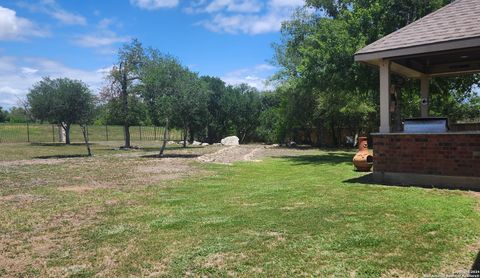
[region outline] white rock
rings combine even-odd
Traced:
[[[211,144],[207,143],[202,143],[201,146],[209,146]]]
[[[224,137],[221,141],[222,146],[223,145],[230,146],[239,145],[239,138],[236,136],[230,136],[225,138]]]
[[[202,145],[202,143],[197,141],[193,141],[192,145],[198,146]]]

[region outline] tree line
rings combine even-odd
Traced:
[[[299,130],[305,133],[314,132],[328,134],[335,146],[341,143],[341,129],[348,129],[352,135],[360,133],[368,134],[379,129],[379,79],[378,69],[354,62],[354,53],[369,44],[401,28],[451,2],[450,0],[417,1],[413,0],[306,0],[306,6],[295,13],[290,20],[283,23],[280,42],[274,44],[275,54],[274,61],[280,69],[272,79],[278,83],[277,95],[280,105],[270,120],[278,125],[279,138],[295,138]],[[474,75],[451,78],[433,78],[431,84],[430,115],[435,116],[448,116],[452,122],[480,120],[480,100],[479,93],[480,75]],[[396,105],[392,118],[392,125],[397,131],[401,130],[401,123],[403,119],[420,115],[420,104],[419,81],[393,76],[391,81],[394,86]]]
[[[89,87],[81,81],[64,78],[53,79],[46,77],[32,87],[27,96],[26,106],[30,118],[35,121],[47,122],[59,125],[64,130],[66,144],[70,144],[70,129],[73,124],[79,124],[83,132],[91,124],[119,124],[123,126],[125,140],[123,148],[131,148],[130,126],[141,124],[151,124],[164,127],[163,143],[158,154],[163,155],[168,136],[168,130],[172,128],[182,130],[184,148],[187,142],[197,140],[210,143],[219,142],[224,136],[237,135],[241,142],[258,141],[269,141],[268,127],[260,128],[262,118],[266,118],[272,102],[272,93],[259,91],[245,84],[230,86],[217,77],[201,76],[182,65],[178,59],[152,48],[144,48],[140,42],[134,39],[119,50],[118,59],[106,78],[107,85],[103,87],[99,95],[94,95]],[[85,143],[88,147],[88,133],[84,132]]]
[[[118,51],[117,60],[107,77],[107,85],[102,89],[99,97],[85,97],[84,101],[91,101],[95,104],[50,104],[51,113],[46,113],[35,106],[50,103],[41,98],[54,88],[61,88],[68,93],[75,89],[92,94],[87,86],[80,81],[44,79],[33,87],[28,98],[32,117],[36,120],[43,120],[64,125],[67,132],[69,123],[117,124],[124,126],[125,148],[131,147],[129,128],[134,125],[155,125],[182,130],[184,135],[183,142],[197,140],[210,143],[218,142],[224,136],[237,135],[242,142],[259,141],[270,143],[283,143],[302,140],[306,143],[342,145],[345,129],[352,136],[377,131],[379,124],[379,110],[378,69],[354,62],[354,53],[365,46],[447,4],[450,0],[419,1],[411,0],[370,0],[307,0],[305,7],[298,9],[291,19],[282,24],[280,41],[273,45],[275,52],[273,62],[280,70],[270,79],[276,89],[269,91],[260,91],[247,85],[229,86],[217,77],[201,76],[182,65],[178,59],[152,48],[145,48],[137,39],[126,44]],[[480,74],[450,78],[433,78],[431,82],[430,115],[435,116],[448,116],[453,122],[480,120]],[[394,75],[392,79],[396,101],[391,124],[396,130],[400,130],[403,119],[420,115],[420,98],[418,81]],[[81,118],[56,117],[59,107],[69,112],[62,115],[81,114]],[[57,97],[55,102],[79,100],[81,94],[74,98],[56,96],[51,92],[50,97]],[[314,142],[310,139],[314,133],[330,140]],[[78,110],[84,107],[92,110],[83,114]]]

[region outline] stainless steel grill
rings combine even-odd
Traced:
[[[448,132],[448,118],[412,118],[404,120],[404,133],[442,133]]]

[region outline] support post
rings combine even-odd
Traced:
[[[26,125],[27,123],[27,142],[30,143],[30,131],[29,124],[28,119]]]
[[[390,85],[391,81],[390,76],[390,64],[391,64],[389,60],[382,60],[380,63],[380,122],[380,126],[379,133],[390,133]]]
[[[429,78],[424,76],[424,77],[421,78],[421,101],[420,105],[421,117],[425,117],[424,118],[429,116],[429,111],[428,113],[429,107]]]

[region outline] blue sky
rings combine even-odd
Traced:
[[[231,85],[245,82],[260,89],[264,88],[264,80],[274,72],[275,68],[267,63],[273,56],[272,43],[278,41],[280,25],[283,20],[288,19],[295,9],[303,4],[303,0],[119,0],[102,1],[94,0],[35,0],[25,1],[2,0],[0,4],[0,106],[8,108],[15,105],[28,93],[28,89],[43,76],[76,78],[85,81],[95,91],[104,84],[104,75],[115,61],[115,52],[123,42],[128,42],[132,38],[138,38],[146,47],[151,46],[178,57],[182,63],[202,75],[212,75],[220,77]]]

